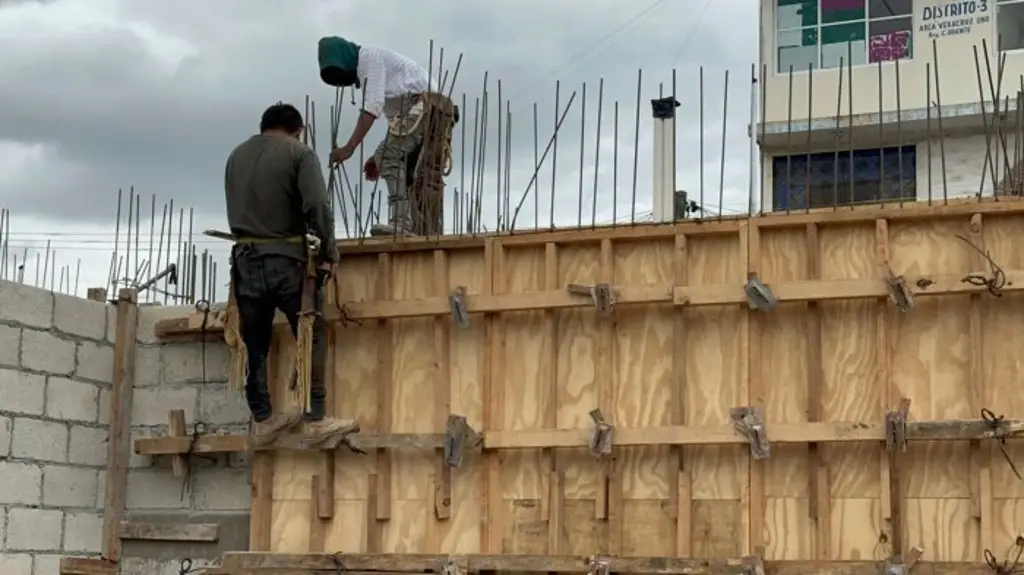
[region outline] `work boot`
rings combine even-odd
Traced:
[[[281,414],[275,413],[269,418],[261,422],[255,422],[253,426],[252,437],[254,447],[264,447],[274,442],[280,435],[284,431],[294,426],[300,422],[302,417],[300,413],[293,413]]]
[[[360,432],[360,427],[358,423],[352,420],[339,419],[326,417],[317,421],[307,421],[304,426],[304,438],[311,443],[316,444],[335,437],[342,438],[346,435]]]

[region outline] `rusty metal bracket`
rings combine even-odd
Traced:
[[[466,575],[467,571],[467,566],[465,560],[452,556],[446,557],[440,571],[441,575]]]
[[[911,400],[907,398],[902,398],[897,409],[887,411],[884,419],[884,423],[886,436],[886,447],[888,451],[893,452],[898,450],[905,452],[907,447],[906,426]]]
[[[608,283],[598,283],[593,285],[575,284],[568,284],[566,288],[569,294],[587,296],[592,297],[597,315],[602,316],[610,315],[614,311],[617,297],[614,290]]]
[[[599,556],[591,556],[588,560],[588,575],[610,575],[610,564],[607,559]]]
[[[735,430],[747,439],[749,443],[751,455],[754,460],[762,460],[770,457],[770,447],[762,412],[759,408],[748,406],[731,408],[730,413],[730,418]]]
[[[778,305],[779,301],[769,287],[755,275],[751,275],[744,287],[750,309],[764,311],[769,311],[773,309]]]
[[[906,283],[905,278],[901,275],[897,276],[890,266],[886,265],[884,269],[885,275],[884,281],[886,282],[889,293],[889,298],[901,312],[906,312],[914,307],[913,293]]]
[[[460,415],[450,414],[447,420],[444,442],[444,453],[445,463],[450,467],[460,467],[465,453],[479,445],[482,441],[481,436],[467,424],[466,417]]]
[[[760,555],[749,555],[742,558],[742,564],[744,572],[744,575],[765,575],[764,565]]]
[[[589,441],[589,453],[595,457],[600,458],[612,454],[612,449],[615,429],[613,425],[606,421],[600,409],[594,409],[588,413],[596,425],[595,426]]]
[[[894,556],[885,561],[883,575],[907,575],[908,569],[899,556]]]
[[[449,302],[451,309],[453,323],[459,327],[468,327],[469,323],[469,314],[465,303],[466,289],[464,286],[458,286],[449,294]]]

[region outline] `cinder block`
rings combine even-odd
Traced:
[[[92,469],[52,465],[48,465],[43,468],[43,505],[55,507],[92,508],[96,501],[98,488],[97,471]]]
[[[33,575],[51,575],[59,573],[60,554],[36,554],[34,557]]]
[[[195,312],[194,306],[146,306],[139,309],[139,313],[137,333],[137,338],[140,343],[160,343],[160,340],[156,338],[155,333],[156,323],[162,319],[166,319],[186,317]]]
[[[161,345],[143,345],[141,344],[136,346],[135,367],[135,387],[152,387],[161,384]]]
[[[67,456],[68,431],[66,426],[61,423],[21,418],[15,418],[13,426],[12,453],[13,457],[31,459],[52,462],[66,462]]]
[[[74,464],[96,466],[106,466],[108,446],[108,430],[101,428],[95,428],[71,425],[70,440],[68,456],[68,461]]]
[[[10,455],[11,441],[11,432],[12,422],[10,418],[6,417],[0,417],[0,458],[5,458]]]
[[[111,404],[112,392],[110,389],[100,389],[99,393],[98,422],[102,424],[109,425],[110,421],[110,413],[112,408]]]
[[[135,441],[142,438],[146,438],[162,436],[166,435],[166,425],[164,427],[157,429],[146,427],[132,427],[130,434],[130,444],[134,445]],[[128,465],[129,469],[142,468],[150,468],[154,466],[158,459],[152,456],[136,454],[133,448],[129,454]]]
[[[194,510],[245,510],[251,508],[251,488],[249,484],[250,471],[247,469],[221,468],[204,469],[195,474],[193,486]]]
[[[43,375],[21,372],[15,369],[0,369],[0,410],[13,413],[32,415],[43,415],[46,379]]]
[[[64,550],[71,552],[97,553],[101,551],[102,529],[102,515],[95,512],[67,512],[65,516],[64,535]]]
[[[33,575],[32,564],[32,556],[24,553],[8,553],[0,552],[0,573],[7,575]]]
[[[165,470],[159,469],[134,469],[129,471],[127,481],[128,485],[126,503],[127,509],[180,509],[189,507],[189,493],[185,494],[184,501],[181,496],[182,478],[177,478]]]
[[[42,471],[40,467],[34,464],[8,461],[0,461],[0,483],[3,487],[0,491],[0,504],[40,505],[42,498]]]
[[[21,336],[21,328],[13,326],[4,325],[0,325],[0,365],[5,365],[15,367],[19,366],[19,360]]]
[[[156,425],[167,424],[169,411],[175,409],[182,409],[185,413],[186,422],[191,422],[195,419],[198,391],[193,387],[158,387],[150,388],[134,389],[131,421],[133,425]]]
[[[92,342],[79,342],[77,350],[78,355],[77,364],[77,376],[84,379],[109,383],[113,380],[114,349],[112,344]]]
[[[208,424],[213,425],[246,424],[250,418],[250,413],[242,391],[231,390],[227,384],[212,384],[201,386],[199,393],[199,419]]]
[[[54,294],[54,324],[58,330],[71,335],[96,340],[104,340],[106,333],[106,307],[104,303],[62,294]]]
[[[47,381],[46,408],[46,415],[54,419],[96,422],[98,417],[98,405],[99,389],[95,384],[73,380],[57,376],[50,376]]]
[[[161,365],[162,369],[161,380],[163,384],[198,383],[227,382],[230,363],[230,351],[227,345],[222,342],[206,342],[205,347],[205,381],[204,376],[203,343],[181,343],[165,344],[162,349]]]
[[[98,470],[97,491],[97,498],[95,507],[101,509],[106,507],[105,501],[106,491],[105,493],[106,475],[106,470]]]
[[[7,509],[3,507],[0,507],[0,550],[4,549],[4,545],[6,538]],[[2,561],[0,561],[0,565],[2,565]]]
[[[33,370],[46,372],[50,374],[71,376],[75,368],[75,342],[60,338],[48,332],[25,329],[22,333],[22,342],[21,365],[25,368]]]
[[[7,548],[11,550],[61,550],[63,514],[61,511],[29,508],[10,508],[8,514],[8,527]]]
[[[52,325],[54,301],[52,293],[42,289],[7,281],[0,281],[0,309],[4,310],[5,319],[17,322],[25,326],[48,330]]]

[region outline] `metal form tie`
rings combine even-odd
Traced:
[[[983,550],[983,555],[985,562],[992,571],[997,575],[1011,575],[1024,572],[1017,567],[1024,552],[1024,536],[1018,535],[1005,560],[1000,564],[996,559],[993,553],[988,549]],[[1012,564],[1010,561],[1011,554],[1013,558]]]
[[[993,411],[983,407],[981,411],[981,417],[991,428],[993,438],[997,440],[999,448],[1007,463],[1018,479],[1024,480],[1018,470],[1006,449],[1006,441],[1009,434],[1004,424],[1005,418],[1003,415],[996,416]]]
[[[185,463],[185,472],[181,492],[181,499],[184,500],[185,494],[190,486],[193,468],[192,464],[193,460],[193,456],[198,456],[194,451],[195,447],[200,436],[207,434],[209,431],[208,426],[202,422],[194,422],[193,427],[187,452],[183,456]],[[211,456],[206,460],[215,461]]]
[[[188,575],[192,573],[198,573],[201,567],[193,567],[193,561],[189,558],[185,558],[180,561],[179,566],[179,575]]]
[[[337,552],[331,555],[337,575],[341,575],[347,571],[343,562],[343,552]]]
[[[1002,289],[1006,284],[1006,278],[1005,273],[1000,266],[997,265],[988,252],[982,249],[966,237],[961,235],[955,236],[963,241],[980,254],[988,261],[990,268],[990,277],[979,273],[972,273],[965,276],[961,281],[973,285],[986,288],[994,297],[1002,297]]]

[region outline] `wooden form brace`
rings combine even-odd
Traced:
[[[731,559],[705,559],[674,557],[660,557],[504,555],[468,555],[460,556],[412,554],[290,554],[240,552],[225,554],[222,567],[206,569],[207,575],[247,575],[322,572],[338,572],[340,563],[342,572],[435,573],[523,572],[530,573],[559,572],[592,575],[618,573],[642,573],[660,575],[826,575],[880,575],[880,564],[876,561],[816,561],[810,560],[764,561],[757,555]],[[991,575],[992,569],[984,562],[935,562],[915,561],[913,572],[931,575]],[[903,565],[909,570],[910,562]]]
[[[749,443],[751,456],[755,461],[770,458],[770,450],[765,423],[764,424],[762,409],[755,407],[744,406],[730,409],[730,418],[734,427]]]
[[[59,567],[59,575],[116,575],[119,571],[119,566],[117,563],[100,558],[66,557],[61,557]]]
[[[566,289],[568,294],[576,296],[587,296],[591,298],[597,315],[602,316],[607,316],[613,313],[617,299],[616,292],[608,283],[598,283],[593,285],[575,284],[567,284]]]
[[[159,523],[121,522],[120,539],[125,540],[164,541],[185,542],[217,542],[219,538],[219,525],[215,523],[183,523],[177,524]]]

